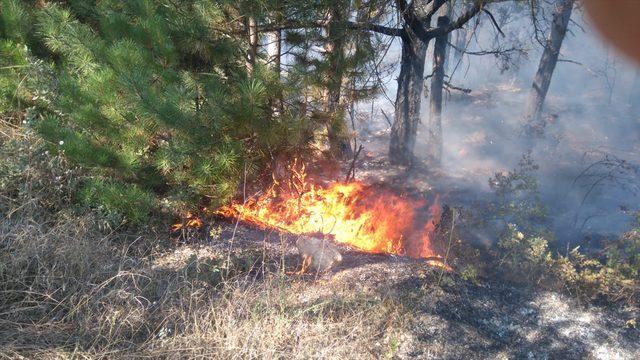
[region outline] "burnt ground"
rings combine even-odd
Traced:
[[[392,357],[399,359],[459,359],[463,358],[534,359],[640,359],[640,330],[627,322],[640,316],[639,309],[624,304],[612,305],[599,305],[583,302],[567,294],[518,286],[488,278],[470,278],[461,276],[459,271],[448,273],[423,261],[396,256],[366,254],[341,246],[344,261],[326,274],[288,275],[293,283],[303,284],[298,294],[298,306],[310,309],[328,300],[346,302],[354,294],[386,302],[403,309],[404,319],[402,327],[396,330],[396,350]],[[217,237],[204,244],[184,246],[175,253],[183,252],[185,256],[201,256],[209,252],[223,253],[229,251],[240,254],[246,251],[262,253],[262,257],[289,272],[295,271],[300,264],[292,237],[271,231],[266,231],[221,220],[211,227],[217,229]],[[378,358],[377,344],[372,344],[372,358]]]
[[[299,307],[311,309],[327,301],[347,302],[354,294],[385,302],[403,310],[402,326],[394,330],[394,352],[390,357],[377,342],[370,345],[371,358],[388,357],[402,359],[633,359],[640,358],[640,329],[634,324],[640,317],[640,309],[630,304],[600,304],[584,301],[560,289],[553,291],[501,281],[499,265],[474,258],[476,266],[493,269],[474,276],[464,275],[466,258],[452,259],[453,273],[446,272],[423,261],[396,256],[367,254],[341,246],[344,261],[325,274],[288,275],[292,283],[302,284],[298,293]],[[505,101],[514,106],[518,102],[508,96],[499,99],[486,96],[490,91],[466,99],[475,105],[466,109],[460,106],[444,120],[450,131],[449,151],[445,156],[446,168],[430,166],[427,162],[420,161],[411,169],[390,166],[386,158],[389,130],[383,126],[371,126],[371,118],[363,119],[368,125],[359,130],[358,141],[365,146],[357,163],[356,177],[368,183],[381,183],[432,200],[436,194],[441,195],[444,203],[460,209],[467,209],[486,204],[491,196],[487,183],[494,172],[511,169],[522,153],[517,134],[518,129],[517,118],[505,113],[495,113],[496,106]],[[292,238],[275,232],[217,221],[212,227],[218,229],[216,238],[208,238],[205,245],[190,245],[182,249],[187,255],[211,251],[243,254],[247,250],[259,253],[275,267],[284,268],[288,273],[295,272],[300,263]],[[564,174],[563,169],[580,172],[580,165],[573,160],[596,143],[583,144],[585,137],[576,135],[572,141],[569,131],[560,143],[543,144],[543,176],[551,185],[561,183],[549,180],[550,174]],[[490,228],[465,227],[464,221],[459,226],[462,241],[479,251],[493,246],[499,234]],[[554,204],[557,215],[567,210],[558,204]],[[578,120],[563,115],[560,120],[569,122]],[[416,154],[423,152],[422,144],[417,144]],[[567,209],[574,204],[564,200]],[[554,192],[548,197],[560,199]],[[487,126],[486,119],[491,119],[491,126]],[[558,156],[563,151],[568,155]]]

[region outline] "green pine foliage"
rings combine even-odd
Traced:
[[[240,5],[226,1],[214,2],[198,0],[69,1],[37,7],[10,0],[3,0],[0,46],[3,70],[0,85],[2,113],[10,109],[22,76],[16,69],[33,69],[28,60],[28,44],[41,44],[40,54],[45,53],[41,67],[50,69],[50,80],[24,89],[55,88],[34,126],[49,143],[49,149],[90,170],[95,180],[86,183],[81,197],[88,202],[116,208],[132,220],[141,221],[152,208],[151,198],[172,209],[198,204],[203,199],[215,206],[232,196],[241,180],[263,166],[273,154],[307,145],[308,138],[305,134],[308,123],[287,113],[272,116],[270,104],[279,82],[266,66],[257,63],[252,77],[247,74],[244,62],[245,39],[237,31]],[[15,24],[31,24],[21,28]]]
[[[111,219],[113,223],[117,225],[123,221],[130,221],[134,223],[139,223],[146,220],[146,214],[150,212],[156,204],[152,196],[135,185],[126,185],[113,181],[97,179],[87,181],[79,194],[81,200],[86,204],[95,208],[103,214],[107,219]]]
[[[20,48],[13,41],[4,39],[0,41],[0,113],[3,114],[18,106],[16,101],[19,97],[20,81],[20,75],[23,69],[29,67],[24,53],[24,48]]]
[[[24,34],[27,32],[25,26],[27,15],[25,8],[18,1],[12,0],[0,0],[0,10],[0,114],[5,114],[21,107],[20,100],[26,96],[25,91],[26,87],[21,84],[26,78],[29,68],[28,55],[28,51],[25,45],[25,41]]]
[[[205,204],[213,207],[231,198],[244,178],[257,175],[282,153],[306,154],[316,148],[314,141],[326,142],[321,133],[348,140],[349,126],[345,121],[345,104],[365,98],[376,92],[378,79],[369,70],[378,60],[381,39],[369,33],[347,28],[343,20],[372,21],[383,15],[377,1],[343,3],[332,0],[315,2],[292,0],[233,1],[177,0],[88,1],[84,0],[42,1],[0,0],[0,115],[34,128],[45,139],[51,155],[60,155],[86,170],[95,181],[86,181],[81,199],[95,207],[109,208],[139,222],[153,208],[163,207],[174,211]],[[279,71],[269,64],[264,38],[259,39],[258,58],[250,72],[245,57],[249,49],[247,20],[250,16],[261,26],[286,20],[316,25],[329,11],[334,15],[331,24],[307,26],[282,32],[282,52],[289,54]],[[340,89],[339,106],[332,105],[327,113],[327,93]],[[331,43],[341,45],[333,53],[325,54],[318,50]],[[153,199],[156,206],[149,206],[148,199]],[[139,204],[140,212],[131,212]]]
[[[288,6],[294,6],[299,22],[315,23],[318,18],[326,19],[329,13],[332,20],[321,27],[308,27],[286,30],[285,36],[292,61],[285,83],[299,92],[290,94],[297,103],[300,116],[308,116],[314,121],[315,129],[328,134],[316,134],[320,142],[327,142],[322,137],[329,137],[328,141],[334,155],[343,150],[335,148],[349,143],[351,126],[347,121],[348,105],[360,101],[368,99],[377,94],[381,86],[380,72],[386,73],[385,66],[381,66],[381,58],[388,43],[388,39],[370,32],[354,30],[345,25],[344,20],[375,23],[383,20],[387,3],[375,0],[347,2],[336,0],[326,0],[301,4],[295,1],[287,2]],[[337,107],[327,109],[327,101],[330,93],[340,90],[340,102]],[[333,50],[327,51],[326,44],[333,44]],[[284,12],[293,12],[291,8]]]

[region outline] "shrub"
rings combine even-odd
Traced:
[[[138,222],[149,209],[152,196],[172,210],[194,206],[204,199],[214,206],[229,199],[244,177],[254,174],[275,154],[293,148],[305,147],[308,141],[306,122],[284,111],[275,116],[272,112],[275,91],[267,90],[280,86],[271,71],[258,63],[251,75],[245,69],[242,37],[226,35],[232,31],[235,9],[228,3],[187,0],[171,2],[138,0],[125,2],[112,0],[88,3],[75,1],[37,6],[10,0],[4,0],[0,26],[0,49],[3,53],[1,65],[12,68],[0,78],[0,93],[15,93],[25,71],[41,71],[47,74],[19,87],[30,93],[24,96],[37,111],[33,126],[46,141],[50,154],[57,154],[86,169],[99,180],[86,182],[81,197],[89,203],[119,212]],[[0,112],[15,107],[15,103],[3,103]],[[46,95],[36,95],[42,88],[47,90]],[[33,25],[13,28],[16,23]],[[97,194],[94,190],[104,190],[105,194]]]
[[[154,207],[154,198],[135,185],[128,185],[116,182],[112,180],[92,179],[86,182],[79,193],[79,197],[83,203],[105,214],[108,219],[112,219],[114,226],[123,221],[128,220],[134,223],[141,223],[146,220],[148,215]]]
[[[599,258],[582,254],[579,247],[574,248],[563,255],[556,246],[553,235],[545,225],[546,214],[537,194],[537,181],[533,173],[538,169],[529,154],[525,154],[518,168],[506,174],[498,174],[489,182],[496,193],[496,200],[492,206],[493,216],[506,222],[507,226],[497,243],[497,250],[494,254],[497,258],[505,275],[511,280],[519,282],[530,282],[546,286],[561,287],[584,298],[596,299],[638,301],[640,284],[638,275],[640,270],[640,230],[634,230],[609,243],[601,252]]]

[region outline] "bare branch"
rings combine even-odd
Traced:
[[[401,36],[403,30],[400,28],[394,28],[376,24],[368,23],[347,22],[347,27],[354,30],[367,30],[387,35],[392,36]]]
[[[496,55],[507,54],[513,52],[517,52],[522,51],[521,49],[514,47],[503,49],[500,48],[492,50],[472,51],[464,50],[466,49],[461,49],[455,45],[449,42],[448,45],[455,50],[461,53],[468,55],[480,56],[491,55]]]
[[[483,8],[482,11],[489,15],[490,18],[494,26],[499,33],[504,37],[506,37],[506,36],[497,23],[497,22],[493,15],[490,11],[485,8]]]
[[[270,24],[264,25],[259,28],[259,32],[268,32],[282,30],[304,29],[326,27],[326,21],[292,22],[286,22],[286,21],[280,24]],[[348,21],[344,24],[347,28],[355,30],[366,30],[391,36],[400,36],[402,33],[402,29],[384,26],[379,24],[355,22]]]
[[[423,19],[427,19],[432,17],[448,0],[434,0],[429,3],[429,5],[426,9],[426,13]]]
[[[446,81],[444,81],[444,83],[445,87],[452,90],[456,90],[462,92],[466,94],[470,94],[472,91],[472,90],[468,88],[464,88],[453,85],[450,83]]]
[[[390,118],[384,111],[384,110],[381,109],[381,113],[382,113],[387,123],[390,128],[392,127],[392,122]]]
[[[482,1],[478,1],[455,21],[446,26],[429,29],[426,34],[429,38],[433,38],[439,36],[449,33],[464,26],[468,21],[481,11],[484,5],[484,1],[480,0]]]

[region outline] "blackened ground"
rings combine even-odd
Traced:
[[[387,302],[403,311],[403,326],[397,329],[393,358],[404,359],[418,358],[423,359],[500,358],[511,359],[640,359],[640,330],[633,325],[633,320],[640,317],[638,308],[623,304],[600,306],[581,302],[570,295],[517,286],[492,279],[465,279],[456,272],[450,273],[422,261],[395,256],[367,254],[342,246],[344,261],[326,274],[291,275],[295,281],[303,284],[298,295],[298,306],[311,309],[327,301],[348,303],[347,299],[356,294],[373,300]],[[295,271],[299,265],[293,237],[219,220],[215,226],[222,230],[218,239],[206,245],[193,245],[185,247],[182,251],[193,251],[197,248],[213,248],[218,252],[231,251],[241,253],[248,249],[264,252],[265,258],[280,259],[289,273]],[[459,268],[464,265],[459,258],[451,263]],[[380,355],[372,343],[372,359]]]

